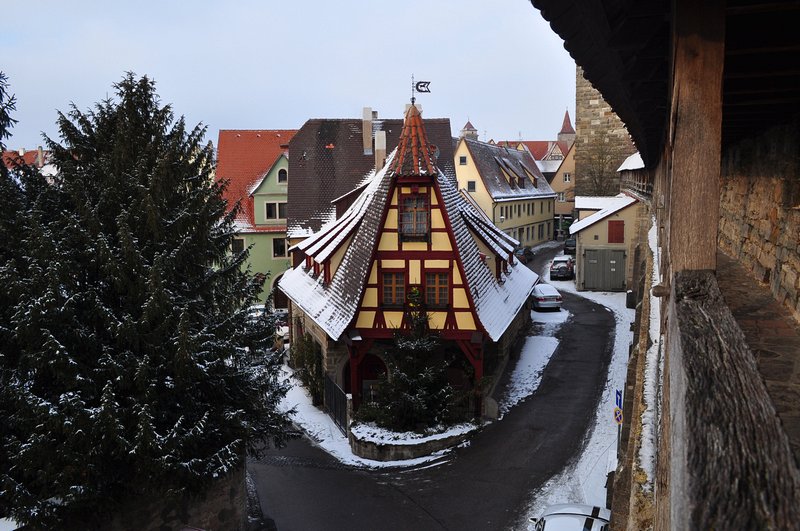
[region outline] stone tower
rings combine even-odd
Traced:
[[[616,171],[622,162],[636,150],[624,125],[598,91],[584,78],[582,68],[577,65],[576,70],[576,136],[575,159],[575,181],[576,195],[616,195],[619,191],[619,176]]]

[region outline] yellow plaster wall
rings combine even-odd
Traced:
[[[448,269],[450,266],[450,260],[425,260],[424,264],[425,268],[432,269]]]
[[[392,328],[399,328],[402,322],[403,314],[402,312],[385,312],[384,317],[387,327]]]
[[[405,260],[393,260],[385,259],[381,261],[381,267],[385,269],[401,269],[405,268]]]
[[[386,219],[384,226],[385,229],[394,230],[398,229],[398,217],[396,209],[388,209]]]
[[[471,197],[476,201],[481,209],[492,219],[492,212],[493,204],[492,199],[486,188],[478,171],[467,146],[466,140],[460,140],[455,153],[455,157],[454,161],[459,189],[467,190],[467,181],[475,181],[476,185],[475,192],[470,192]],[[467,156],[467,165],[459,165],[460,156]]]
[[[427,251],[427,242],[402,242],[402,251]]]
[[[446,316],[446,312],[429,312],[428,315],[430,328],[435,329],[443,329],[445,324]]]
[[[572,215],[574,208],[575,165],[574,153],[575,151],[575,145],[573,144],[556,173],[551,184],[552,189],[557,193],[564,192],[567,199],[564,203],[556,200],[555,207],[555,214]],[[565,183],[563,178],[565,172],[571,174],[571,182]]]
[[[469,308],[469,300],[465,289],[461,288],[453,288],[453,308]]]
[[[356,327],[361,328],[372,328],[374,321],[375,313],[377,312],[371,311],[360,311],[356,323]]]
[[[389,232],[383,231],[381,235],[378,247],[378,249],[382,251],[397,250],[398,248],[398,234],[393,232]]]
[[[448,233],[444,232],[435,232],[431,233],[431,237],[432,249],[436,251],[451,251],[452,249]]]
[[[421,264],[420,260],[409,260],[409,284],[421,284]]]
[[[471,312],[456,312],[455,315],[458,329],[463,330],[475,330],[476,328],[473,316],[472,316]]]
[[[363,300],[362,306],[369,307],[378,307],[378,292],[377,288],[366,288]]]
[[[431,214],[431,227],[434,229],[442,229],[446,227],[443,216],[441,210],[437,209],[432,209]]]
[[[368,283],[371,284],[376,284],[378,283],[377,272],[378,268],[376,263],[373,263],[369,274]]]

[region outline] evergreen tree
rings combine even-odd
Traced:
[[[393,351],[387,353],[388,371],[378,387],[375,403],[365,404],[359,412],[360,420],[375,421],[377,425],[396,431],[419,431],[453,422],[454,415],[451,409],[456,394],[448,382],[446,372],[448,361],[441,351],[438,337],[430,332],[427,313],[422,302],[422,296],[417,288],[412,288],[408,297],[405,319],[409,329],[396,332]]]
[[[264,351],[271,341],[275,322],[266,314],[250,314],[262,284],[240,268],[248,253],[230,254],[236,209],[227,213],[221,186],[213,180],[213,148],[203,144],[205,127],[187,128],[183,118],[175,120],[171,108],[160,103],[153,81],[128,74],[115,86],[116,98],[103,101],[85,114],[73,106],[67,114],[59,113],[58,124],[61,143],[46,139],[59,173],[51,182],[30,171],[16,181],[4,174],[2,188],[16,189],[17,210],[0,212],[0,230],[14,226],[18,250],[4,247],[0,283],[4,287],[3,316],[10,319],[0,332],[2,370],[0,416],[5,419],[3,438],[2,503],[17,521],[38,528],[66,528],[102,521],[128,497],[148,494],[178,496],[202,491],[215,479],[242,465],[245,453],[257,453],[264,437],[282,445],[289,431],[289,420],[275,408],[288,387],[278,379],[279,358],[265,356],[257,365],[250,353]]]

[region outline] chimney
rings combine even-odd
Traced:
[[[24,156],[26,152],[25,148],[20,148],[18,151],[18,153],[20,157]]]
[[[386,156],[386,132],[382,130],[376,132],[375,141],[375,168],[376,172],[381,170],[385,164]]]
[[[36,163],[38,168],[42,168],[44,165],[44,155],[42,146],[38,146],[37,151]]]
[[[372,127],[373,113],[371,107],[364,107],[362,115],[362,128],[363,150],[363,155],[369,155],[373,154],[372,139]]]

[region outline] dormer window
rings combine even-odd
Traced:
[[[430,215],[427,195],[420,193],[412,193],[412,194],[400,196],[400,236],[402,241],[427,241],[429,236],[429,221]]]
[[[280,184],[286,184],[288,181],[288,173],[286,169],[281,169],[278,171],[277,182]]]

